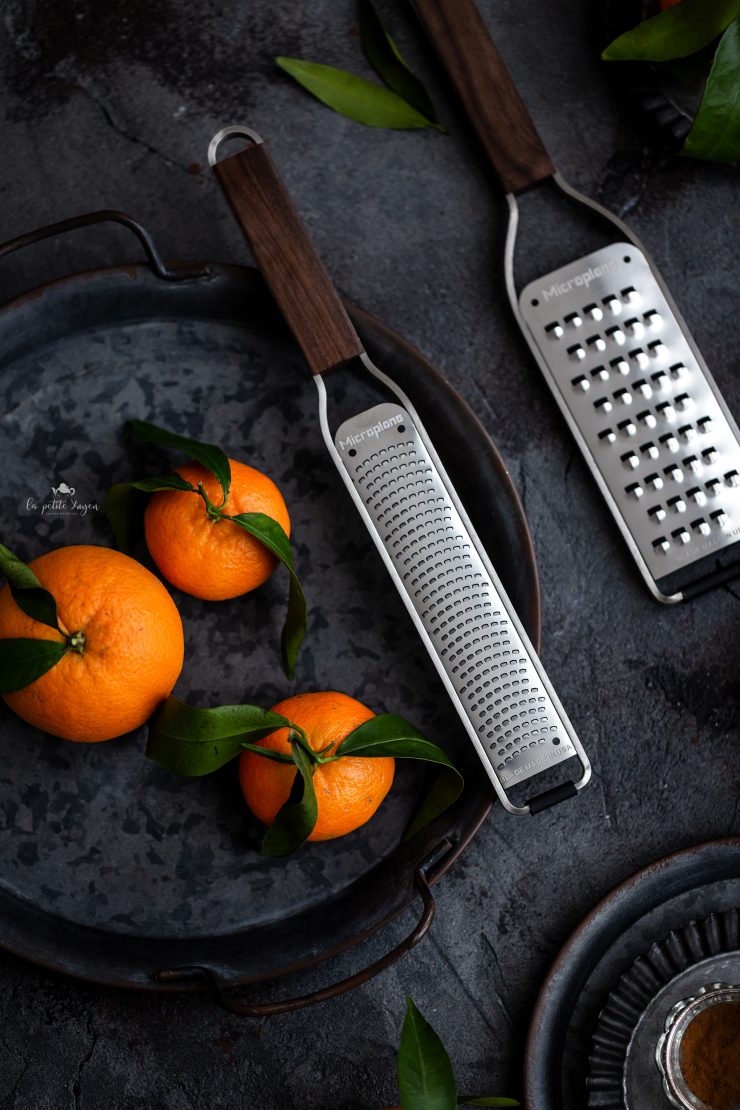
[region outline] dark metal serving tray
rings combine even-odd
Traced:
[[[35,232],[0,248],[0,256],[61,230],[110,219],[131,227],[148,251],[149,262],[74,274],[22,296],[0,309],[0,451],[3,540],[27,559],[66,543],[112,544],[101,508],[57,514],[42,508],[62,482],[74,489],[76,502],[99,507],[112,481],[161,471],[163,458],[124,443],[123,422],[137,416],[223,445],[228,452],[269,472],[282,487],[291,513],[298,567],[310,601],[309,635],[292,685],[281,674],[277,644],[287,590],[279,571],[265,588],[246,598],[214,605],[173,592],[186,626],[186,663],[175,693],[199,705],[246,701],[268,706],[292,692],[339,688],[372,706],[405,715],[456,757],[468,780],[457,805],[406,845],[400,837],[426,786],[417,766],[399,765],[394,791],[371,823],[339,841],[306,847],[290,859],[270,860],[258,855],[260,831],[241,800],[234,765],[204,780],[183,780],[144,759],[144,731],[102,745],[77,745],[38,734],[0,705],[4,768],[0,780],[0,946],[50,968],[110,985],[163,990],[211,988],[223,1003],[250,1013],[278,1012],[338,993],[380,970],[419,940],[431,923],[434,905],[430,889],[472,838],[491,807],[491,787],[359,521],[322,447],[314,414],[315,398],[286,329],[255,270],[211,264],[165,267],[143,228],[119,213],[98,213]],[[425,358],[369,314],[351,305],[349,310],[368,350],[414,399],[532,641],[539,642],[539,594],[534,556],[522,508],[504,463],[473,413]],[[315,995],[264,1005],[231,1004],[221,991],[313,966],[367,937],[408,907],[421,894],[422,916],[408,938],[375,965]],[[347,398],[358,385],[343,375]]]

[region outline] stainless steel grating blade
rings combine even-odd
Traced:
[[[738,430],[688,330],[644,247],[621,219],[568,184],[558,173],[473,0],[413,0],[506,194],[509,214],[504,260],[507,293],[514,314],[556,398],[654,598],[673,605],[740,575],[740,440]],[[592,233],[596,222],[615,241],[531,282],[519,294],[514,269],[519,213],[518,197],[534,191],[557,205],[557,217],[550,207],[548,240],[562,233],[562,259],[581,249],[566,246],[565,235]]]
[[[334,436],[334,443],[350,481],[365,510],[373,537],[419,630],[504,806],[512,813],[528,811],[511,803],[505,790],[577,755],[586,770],[581,786],[588,778],[588,760],[496,575],[464,514],[430,445],[426,445],[411,413],[399,404],[384,403],[344,421]]]
[[[515,814],[535,813],[575,795],[590,780],[591,766],[411,403],[401,389],[371,361],[258,134],[236,124],[217,133],[209,147],[209,161],[251,245],[261,269],[312,370],[318,393],[321,429],[327,447],[505,808]],[[367,374],[373,385],[395,399],[345,419],[335,437],[330,430],[324,374],[349,365]],[[521,804],[519,786],[575,757],[581,761],[576,780],[565,767],[554,787],[549,773]],[[237,136],[250,144],[238,153],[218,161],[220,143]],[[517,787],[515,801],[506,790]]]
[[[640,250],[629,241],[603,248],[526,285],[518,299],[529,342],[626,539],[654,591],[661,600],[674,600],[664,590],[670,575],[734,544],[740,535],[740,442],[736,425],[713,382],[697,348]]]

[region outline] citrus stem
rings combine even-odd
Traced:
[[[216,506],[212,503],[205,490],[202,482],[198,482],[198,490],[205,504],[208,517],[213,521],[219,521],[223,515],[222,511],[226,503],[227,498],[225,496],[220,506]]]
[[[76,633],[66,635],[67,650],[73,651],[79,654],[83,654],[85,643],[85,634],[81,631],[77,631]]]
[[[290,738],[291,742],[296,743],[306,754],[311,762],[318,765],[333,761],[340,757],[336,755],[328,756],[324,754],[330,751],[336,746],[335,742],[331,742],[319,751],[312,748],[305,732],[298,726],[292,723],[290,731]]]

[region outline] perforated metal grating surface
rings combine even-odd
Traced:
[[[740,535],[740,446],[737,428],[701,362],[699,353],[681,326],[642,253],[631,243],[615,243],[530,283],[520,294],[520,308],[533,342],[551,372],[562,405],[580,432],[587,461],[606,485],[613,500],[612,511],[632,539],[655,580],[735,543]]]
[[[382,404],[346,421],[336,434],[335,443],[353,483],[371,519],[411,607],[419,617],[431,643],[430,654],[458,698],[468,731],[484,757],[484,765],[503,787],[529,779],[541,771],[575,755],[570,724],[555,704],[530,644],[526,643],[498,582],[490,574],[409,414],[397,404]]]

